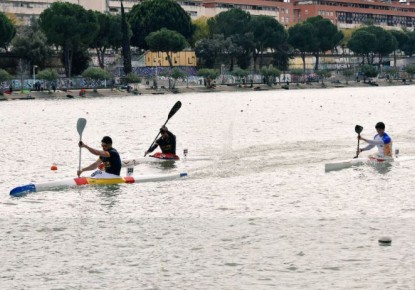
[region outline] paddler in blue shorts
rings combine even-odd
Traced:
[[[97,170],[93,173],[92,173],[91,177],[98,178],[116,178],[120,176],[121,166],[121,159],[119,154],[116,149],[112,147],[112,140],[109,136],[105,136],[101,141],[102,150],[92,148],[80,141],[78,146],[80,147],[86,148],[89,152],[100,157],[95,162],[88,166],[77,171],[78,178],[82,172],[87,171],[94,170],[98,168],[102,163],[105,171]]]
[[[166,126],[164,126],[160,128],[160,133],[161,137],[155,142],[153,146],[150,147],[148,151],[146,151],[144,156],[152,152],[159,146],[162,152],[160,153],[156,153],[151,156],[164,159],[173,159],[178,160],[179,158],[176,154],[176,136],[172,133],[170,132]]]
[[[358,139],[362,140],[368,143],[367,147],[361,148],[360,147],[359,152],[366,151],[371,149],[377,146],[378,150],[378,156],[381,157],[392,157],[392,140],[390,136],[385,132],[385,124],[382,122],[378,122],[375,127],[377,134],[375,135],[373,140],[369,140],[359,135]]]

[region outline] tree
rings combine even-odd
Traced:
[[[289,36],[288,38],[288,42],[293,48],[297,49],[300,53],[303,63],[303,73],[305,74],[306,67],[305,66],[305,57],[307,52],[313,52],[318,50],[319,45],[318,40],[316,37],[315,28],[312,24],[308,22],[299,23],[289,28],[288,32]]]
[[[248,76],[249,72],[246,70],[244,70],[239,68],[237,69],[236,69],[232,71],[232,75],[237,77],[238,78],[238,82],[240,83],[242,79]]]
[[[122,45],[123,34],[120,34],[121,28],[121,17],[112,15],[95,12],[99,26],[99,30],[95,38],[91,44],[91,48],[96,49],[99,66],[104,69],[105,65],[105,56],[107,49],[112,48],[117,51]]]
[[[415,55],[415,31],[409,31],[411,32],[407,32],[408,39],[406,43],[403,46],[403,51],[404,51],[406,55],[411,57],[414,53]]]
[[[27,64],[30,69],[33,65],[44,66],[44,63],[51,53],[49,46],[47,45],[47,41],[46,37],[39,27],[38,22],[34,19],[31,20],[31,25],[22,28],[20,33],[13,39],[12,44],[12,52],[20,58],[24,60]]]
[[[50,93],[51,83],[57,80],[59,76],[55,69],[46,69],[41,71],[37,74],[37,78],[41,80],[45,80],[49,83],[47,83],[47,87]]]
[[[388,55],[398,48],[398,44],[396,38],[388,31],[380,27],[374,26],[364,27],[365,30],[374,35],[375,35],[376,42],[374,53],[377,54],[379,60],[378,63],[378,68],[383,62],[383,57]]]
[[[190,42],[195,28],[188,13],[175,1],[171,0],[144,0],[138,5],[134,5],[132,9],[129,13],[129,21],[133,34],[131,40],[131,44],[142,49],[148,49],[145,39],[151,32],[154,32],[164,28],[178,32],[182,35]]]
[[[324,52],[329,50],[333,50],[340,43],[344,36],[342,32],[338,30],[337,26],[332,23],[329,19],[324,18],[320,16],[315,17],[307,18],[306,22],[313,24],[315,36],[317,40],[317,46],[315,51],[311,51],[316,58],[315,66],[315,70],[318,70],[319,64],[319,58],[320,52]]]
[[[267,86],[272,86],[273,83],[275,78],[280,76],[281,74],[281,72],[277,69],[271,66],[272,67],[263,67],[261,70],[261,74],[265,77],[266,83],[269,85]]]
[[[170,30],[164,28],[158,31],[150,33],[145,39],[148,46],[151,51],[156,51],[165,52],[167,55],[167,59],[171,68],[173,68],[172,57],[172,52],[178,52],[184,49],[188,44],[186,40],[180,33]]]
[[[11,77],[9,73],[3,69],[0,69],[0,84],[1,84],[3,82],[11,80]],[[3,94],[2,86],[0,85],[0,90],[0,95],[4,95]]]
[[[323,70],[317,70],[316,73],[320,78],[322,82],[322,86],[324,86],[324,79],[329,77],[331,76],[331,72],[330,71],[326,69],[321,69]]]
[[[7,48],[9,44],[16,34],[16,29],[12,22],[11,21],[4,13],[0,12],[0,48],[4,48],[7,52]]]
[[[397,59],[396,50],[398,49],[402,51],[403,51],[403,49],[408,40],[408,36],[405,32],[398,30],[390,30],[390,33],[394,36],[397,43],[397,47],[396,48],[393,52],[394,56],[394,66],[396,70]]]
[[[180,69],[178,68],[173,68],[170,73],[170,77],[174,80],[172,86],[171,84],[171,89],[173,89],[174,91],[176,83],[179,78],[184,78],[186,75],[186,73]]]
[[[219,76],[219,71],[215,69],[200,69],[198,72],[198,76],[202,76],[204,78],[205,82],[205,86],[208,88],[212,88],[213,86],[211,82]]]
[[[49,43],[62,48],[63,52],[64,65],[66,74],[69,78],[72,74],[72,60],[75,50],[84,47],[89,47],[98,32],[99,28],[98,22],[93,11],[90,10],[86,11],[82,6],[70,3],[54,2],[51,6],[42,12],[39,17],[40,26],[47,38]]]
[[[215,35],[210,39],[202,39],[195,43],[195,53],[197,57],[201,59],[201,65],[207,68],[213,68],[215,63],[219,56],[221,52],[223,45],[224,39],[223,35]]]
[[[296,83],[298,87],[299,83],[299,82],[302,75],[303,75],[304,71],[300,69],[293,69],[289,72],[296,77]]]
[[[209,27],[207,23],[208,19],[207,17],[203,16],[204,17],[200,17],[197,19],[192,21],[193,24],[195,28],[190,44],[193,48],[197,42],[204,39],[208,39],[210,35],[209,31]]]
[[[260,15],[262,16],[253,16],[249,24],[249,30],[253,35],[253,41],[255,48],[253,52],[254,67],[256,67],[257,58],[260,56],[260,61],[259,66],[262,67],[263,65],[263,53],[268,49],[276,49],[287,41],[288,35],[284,28],[275,18],[268,16]]]
[[[223,35],[224,40],[222,48],[222,54],[229,64],[230,70],[232,72],[235,58],[238,62],[238,65],[242,68],[247,68],[249,65],[250,55],[254,48],[253,37],[252,33],[249,33],[249,24],[251,20],[251,15],[247,12],[243,11],[240,9],[230,9],[230,10],[222,12],[207,21],[211,35]]]
[[[355,53],[363,56],[363,64],[364,62],[364,57],[366,57],[368,63],[371,64],[373,63],[373,59],[371,55],[374,51],[376,47],[376,36],[371,33],[364,30],[359,29],[353,33],[347,45],[348,45],[349,49],[353,51]]]
[[[378,75],[378,72],[375,66],[368,64],[364,64],[360,69],[363,74],[364,78],[364,82],[366,82],[366,78],[370,78],[375,77]]]
[[[107,71],[101,68],[95,67],[90,67],[83,72],[82,75],[84,78],[96,81],[108,80],[111,78],[111,74]],[[94,90],[95,93],[97,91],[95,87]]]
[[[121,0],[121,21],[122,43],[122,50],[124,69],[124,74],[128,74],[132,72],[131,53],[130,43],[131,37],[131,33],[130,28],[127,22],[124,9],[123,3]]]
[[[408,75],[410,80],[412,80],[412,78],[415,73],[415,65],[413,64],[409,65],[407,65],[404,70]]]

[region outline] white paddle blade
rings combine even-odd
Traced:
[[[86,125],[87,120],[84,118],[79,118],[77,122],[77,130],[80,136],[81,136]]]

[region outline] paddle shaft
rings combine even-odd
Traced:
[[[166,121],[163,125],[162,127],[164,127],[167,123],[171,117],[173,117],[176,112],[181,108],[181,102],[179,101],[175,103],[175,104],[170,111],[168,117]],[[158,136],[160,135],[160,131],[159,131],[154,140],[151,144],[148,150],[147,150],[148,152],[157,140]],[[144,157],[146,155],[145,153]]]
[[[80,137],[80,143],[82,140],[82,134],[87,122],[86,119],[82,118],[79,118],[77,122],[77,130]],[[79,147],[79,165],[78,169],[80,172],[81,168],[81,147]]]
[[[358,135],[358,140],[357,147],[356,156],[353,158],[358,158],[360,151],[359,153],[360,149],[359,146],[360,148],[360,132]]]

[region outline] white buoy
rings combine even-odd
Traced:
[[[379,241],[379,245],[386,246],[390,246],[392,241],[393,240],[389,237],[384,236],[384,237],[379,238],[378,243]]]

